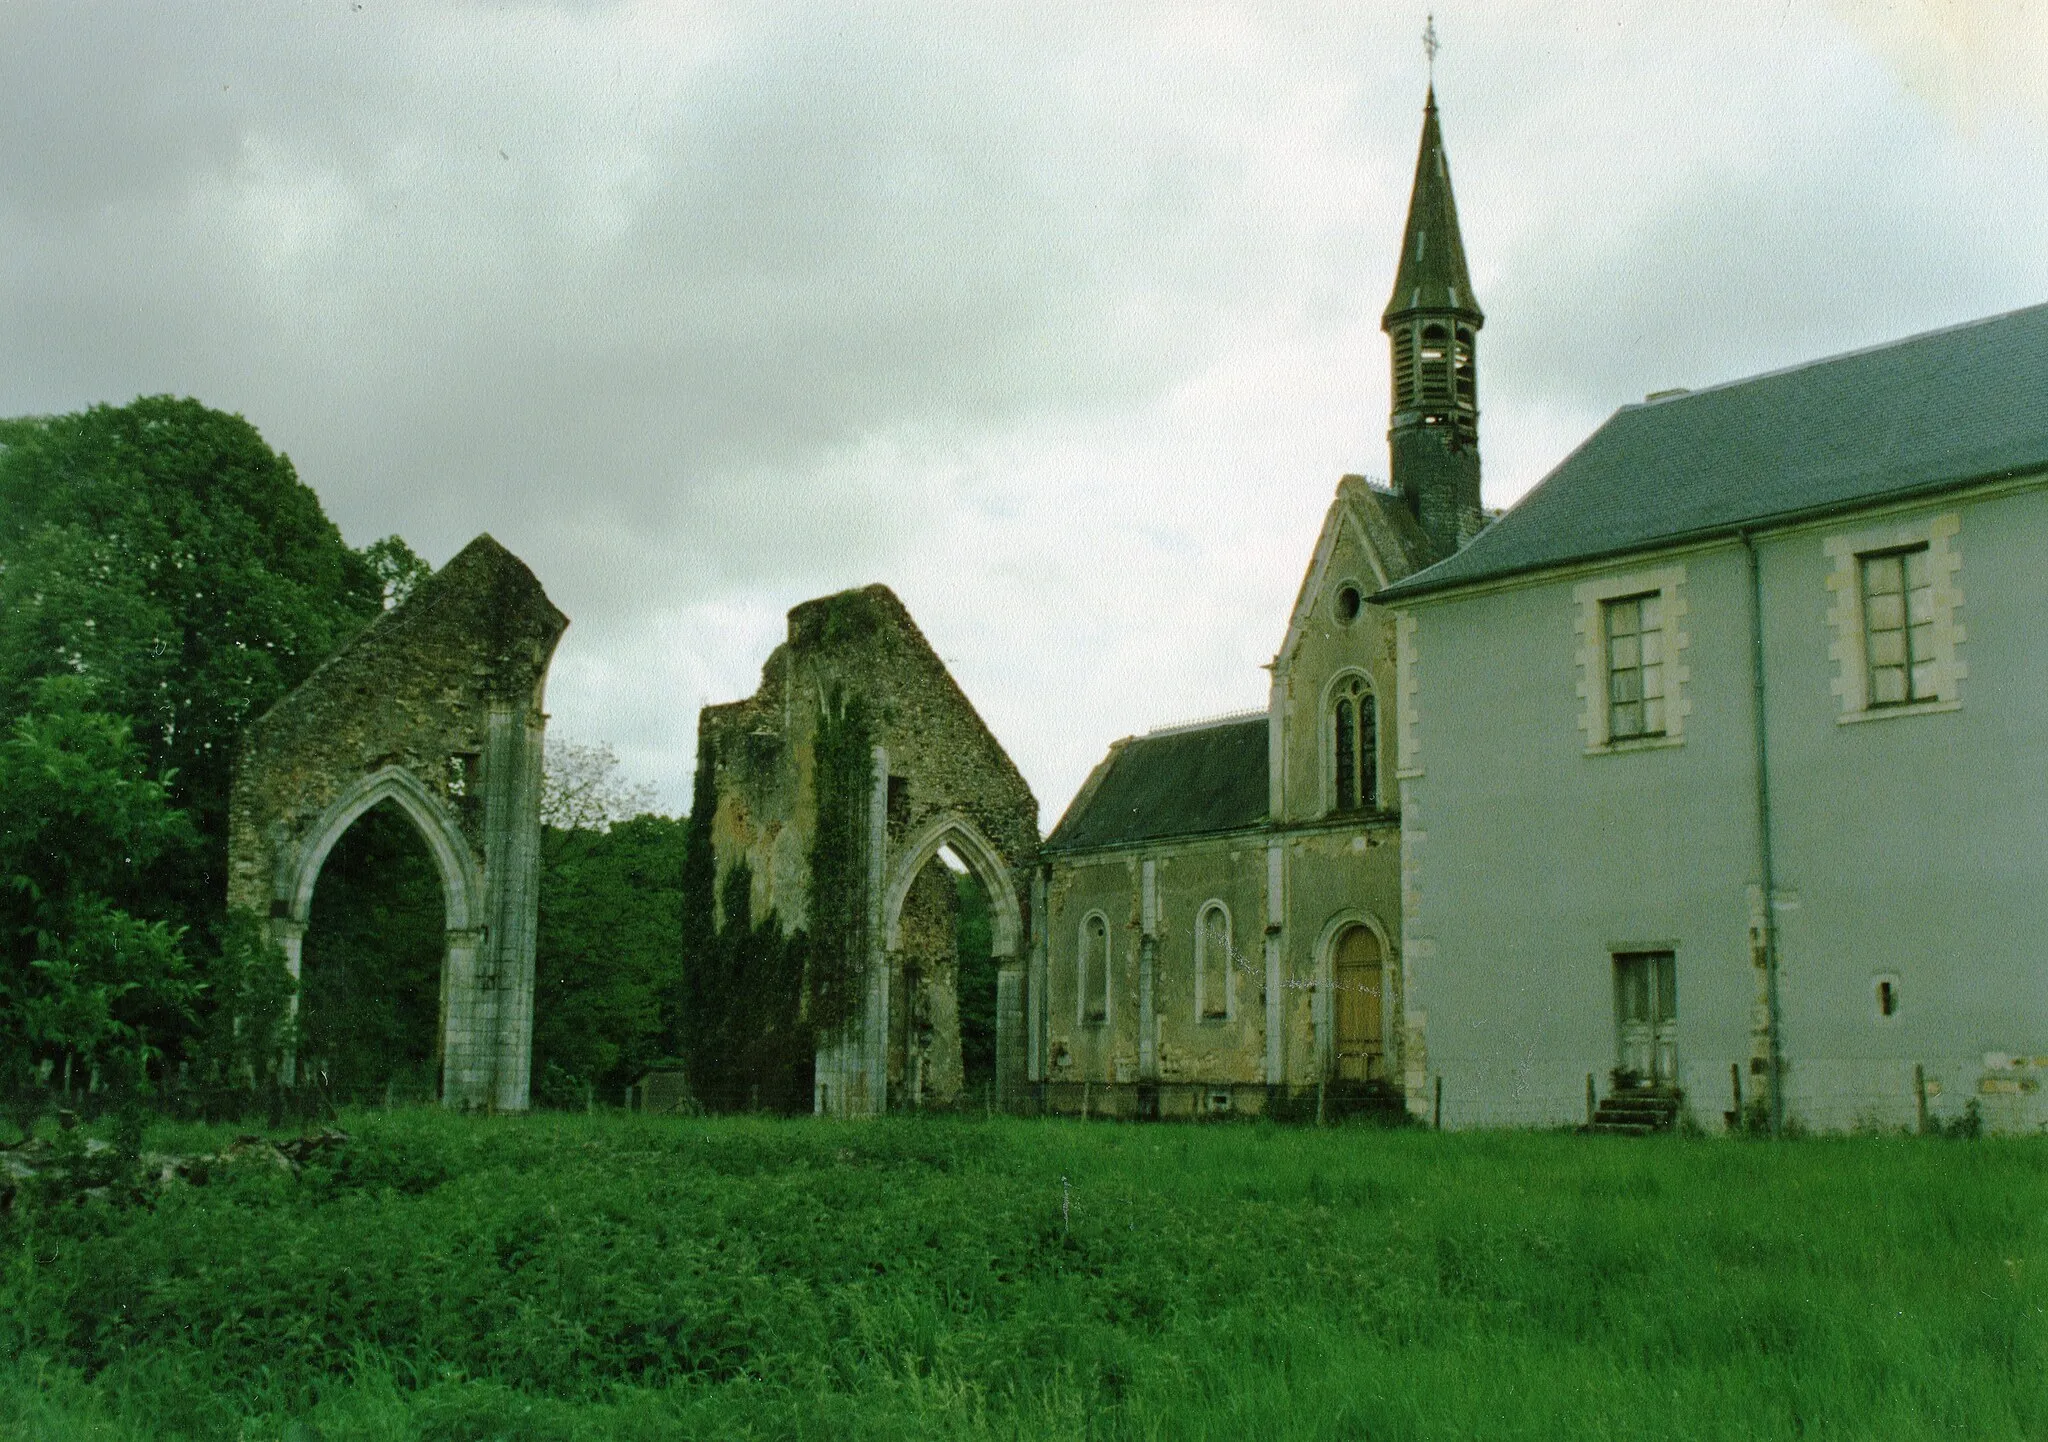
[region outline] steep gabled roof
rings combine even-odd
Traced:
[[[1377,602],[1395,602],[1469,583],[1631,552],[1862,504],[2048,469],[2048,305],[2040,305],[1761,376],[1622,408],[1522,500],[1460,552],[1378,593]]]
[[[1342,530],[1351,527],[1375,573],[1371,583],[1374,589],[1388,586],[1425,567],[1435,558],[1434,548],[1412,513],[1396,494],[1376,487],[1362,476],[1346,475],[1340,479],[1335,496],[1325,518],[1290,615],[1288,627],[1275,658],[1276,667],[1288,665],[1319,598]]]
[[[1251,717],[1161,731],[1116,742],[1045,842],[1045,850],[1071,850],[1240,829],[1262,823],[1268,815],[1268,730],[1264,712]]]

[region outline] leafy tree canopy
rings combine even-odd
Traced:
[[[178,929],[140,917],[144,870],[153,859],[190,840],[189,823],[168,802],[163,781],[149,778],[125,719],[95,709],[91,685],[78,677],[57,677],[36,684],[29,710],[13,719],[0,742],[0,1056],[1,1082],[18,1084],[36,1063],[80,1059],[90,1066],[108,1062],[136,1082],[159,1042],[189,1023],[197,989],[182,951]]]
[[[0,420],[0,715],[20,715],[43,677],[75,674],[95,683],[96,705],[129,719],[149,774],[169,773],[169,801],[191,814],[200,844],[165,858],[155,878],[166,914],[192,924],[218,922],[222,904],[228,789],[238,733],[416,579],[424,565],[395,537],[359,553],[348,546],[286,457],[274,452],[247,421],[186,399],[159,396],[67,415]]]
[[[669,1006],[680,980],[681,881],[688,826],[680,820],[647,813],[610,824],[603,830],[549,828],[544,832],[537,953],[534,1086],[539,1100],[552,1105],[581,1104],[586,1083],[615,1105],[623,1090],[669,1053]]]

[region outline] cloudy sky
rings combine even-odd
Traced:
[[[1150,726],[1264,703],[1264,673],[1338,475],[1385,474],[1386,359],[1376,322],[1392,278],[1424,92],[1421,3],[862,3],[436,4],[418,0],[265,0],[257,5],[0,1],[0,414],[61,411],[170,391],[248,416],[294,463],[354,544],[396,531],[437,564],[486,529],[526,559],[573,621],[549,684],[554,733],[609,744],[672,810],[686,805],[698,706],[750,693],[791,604],[877,579],[896,588],[1037,791],[1048,828],[1109,740]],[[1479,346],[1488,503],[1509,504],[1617,405],[2048,299],[2048,5],[2035,0],[1780,0],[1694,5],[1437,0],[1439,95],[1472,272],[1489,319]]]

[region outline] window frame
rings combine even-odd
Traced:
[[[1318,718],[1319,749],[1322,762],[1322,812],[1325,816],[1372,812],[1381,809],[1380,729],[1385,725],[1372,676],[1354,666],[1338,672],[1326,687]],[[1351,705],[1349,761],[1356,799],[1347,803],[1343,779],[1344,747],[1340,746],[1340,705]],[[1368,705],[1371,713],[1370,736],[1359,722]]]
[[[1961,682],[1968,677],[1968,665],[1958,652],[1968,639],[1959,614],[1965,603],[1961,584],[1960,513],[1951,511],[1824,537],[1823,554],[1832,564],[1825,581],[1834,598],[1826,617],[1833,633],[1828,655],[1836,670],[1830,687],[1838,703],[1838,725],[1961,709]],[[1865,576],[1868,562],[1920,553],[1927,555],[1928,619],[1925,693],[1912,683],[1911,614],[1905,616],[1908,695],[1901,701],[1876,700]],[[1910,592],[1901,562],[1902,595],[1909,610]]]
[[[1642,741],[1666,736],[1664,678],[1665,668],[1662,617],[1663,592],[1654,590],[1627,596],[1604,598],[1600,603],[1601,623],[1606,681],[1607,734],[1611,743]],[[1617,697],[1618,677],[1634,676],[1634,694],[1629,700]],[[1636,707],[1636,726],[1624,731],[1619,723],[1622,710]],[[1618,664],[1617,657],[1625,642],[1634,642],[1632,664]],[[1618,631],[1616,622],[1629,614],[1632,607],[1632,630]],[[1654,708],[1655,725],[1650,724]]]
[[[1582,582],[1574,588],[1575,628],[1578,636],[1576,692],[1581,703],[1579,725],[1586,755],[1617,754],[1682,745],[1691,704],[1689,690],[1690,670],[1686,655],[1692,641],[1684,622],[1689,610],[1683,564],[1654,569],[1612,574]],[[1663,709],[1663,731],[1619,736],[1613,733],[1606,603],[1653,596],[1657,598]]]
[[[1864,626],[1866,685],[1866,706],[1871,709],[1911,705],[1940,699],[1933,684],[1931,556],[1927,544],[1857,553],[1857,567]],[[1873,616],[1873,603],[1893,595],[1898,596],[1898,624],[1879,627]],[[1897,632],[1902,660],[1898,662],[1880,661],[1877,655],[1879,638]],[[1878,696],[1881,674],[1896,671],[1902,694],[1894,700]],[[1883,569],[1895,573],[1880,578],[1898,583],[1895,591],[1876,592],[1872,589],[1873,576]],[[1915,597],[1923,597],[1930,614],[1925,622],[1916,621]],[[1913,558],[1920,558],[1921,584],[1915,585]]]

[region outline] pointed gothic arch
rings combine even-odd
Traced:
[[[920,872],[942,848],[949,846],[959,855],[982,888],[990,907],[992,954],[998,958],[1015,958],[1021,951],[1024,919],[1009,867],[994,846],[969,818],[956,812],[932,818],[906,840],[893,863],[884,893],[883,916],[885,947],[891,951],[901,947],[900,922],[904,901]]]
[[[314,891],[334,845],[367,810],[388,801],[406,816],[432,856],[443,892],[445,937],[440,992],[441,1097],[450,1107],[520,1111],[529,1104],[545,680],[553,651],[567,623],[526,566],[486,535],[472,542],[392,609],[375,619],[241,735],[230,802],[228,894],[229,906],[264,917],[294,976],[299,973]]]
[[[303,928],[310,920],[312,899],[321,870],[332,848],[361,816],[387,799],[409,818],[434,859],[442,887],[448,931],[468,931],[483,911],[482,868],[452,812],[408,770],[388,765],[350,785],[332,801],[307,834],[297,853],[286,895],[286,920]]]

